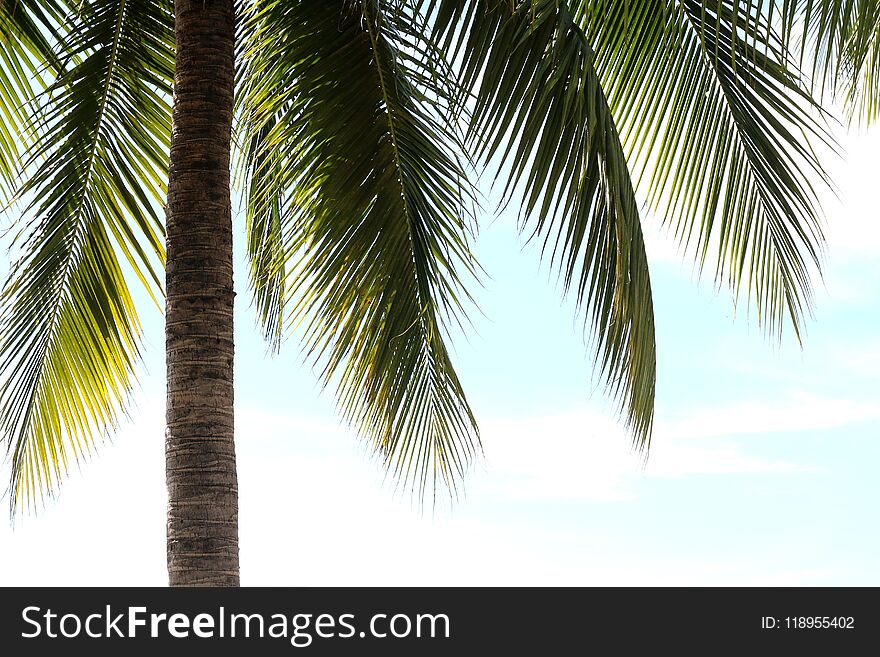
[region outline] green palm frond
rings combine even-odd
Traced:
[[[653,418],[656,370],[654,323],[650,279],[638,210],[627,164],[613,119],[597,74],[592,48],[564,1],[542,0],[519,2],[430,0],[422,3],[422,11],[433,18],[437,38],[459,64],[462,86],[474,93],[469,139],[480,162],[495,162],[505,183],[503,202],[522,195],[521,218],[524,229],[543,242],[543,250],[561,273],[565,291],[572,291],[579,306],[587,312],[590,332],[595,339],[597,362],[639,448],[648,447]]]
[[[15,188],[20,174],[20,160],[29,136],[28,123],[28,108],[38,93],[45,89],[45,81],[61,70],[61,64],[52,43],[58,39],[57,27],[62,21],[65,14],[64,3],[52,0],[0,0],[0,193],[7,197]],[[5,200],[0,196],[0,211],[5,205]]]
[[[342,416],[368,437],[398,481],[422,495],[441,481],[452,489],[479,448],[477,428],[444,342],[451,324],[463,320],[463,306],[469,301],[460,283],[477,269],[468,245],[470,189],[454,149],[455,136],[445,117],[450,101],[441,67],[429,67],[424,38],[413,15],[401,3],[389,1],[298,3],[269,0],[257,3],[244,20],[239,101],[243,117],[242,142],[248,145],[245,164],[252,266],[252,285],[269,338],[275,338],[281,320],[302,328],[310,356],[323,363],[324,381],[336,383]]]
[[[10,500],[13,506],[32,503],[45,493],[51,493],[70,464],[90,450],[95,438],[113,426],[124,405],[138,357],[139,323],[125,275],[130,268],[153,294],[162,290],[155,268],[164,258],[160,212],[164,198],[170,130],[170,94],[173,75],[173,18],[167,0],[94,0],[66,18],[67,28],[55,48],[65,56],[65,70],[33,105],[28,121],[36,136],[23,169],[31,174],[19,191],[28,224],[18,242],[25,256],[13,265],[12,274],[2,294],[0,322],[0,426],[11,460]]]
[[[249,138],[248,148],[241,159],[249,185],[246,195],[245,215],[250,282],[259,321],[271,349],[277,352],[280,348],[284,333],[284,322],[288,269],[282,218],[285,211],[283,200],[286,196],[284,162],[279,149],[267,142],[277,124],[275,116],[266,116],[264,125],[257,127]]]
[[[880,116],[880,0],[799,0],[783,4],[782,13],[787,24],[802,26],[800,44],[801,56],[811,68],[817,91],[828,89],[844,100],[851,119],[873,122]]]
[[[811,275],[820,265],[824,239],[813,180],[827,181],[810,143],[829,139],[820,117],[771,21],[768,3],[745,3],[732,0],[648,0],[627,3],[605,0],[580,4],[578,13],[597,52],[600,77],[624,140],[630,162],[653,207],[660,211],[686,250],[692,249],[701,268],[713,249],[717,283],[727,282],[737,299],[744,290],[756,309],[759,323],[774,335],[780,335],[788,317],[798,336],[812,306]]]
[[[853,29],[849,31],[846,51],[843,57],[846,93],[845,97],[851,119],[860,119],[868,123],[876,122],[880,116],[880,0],[867,0],[861,2],[853,24]]]

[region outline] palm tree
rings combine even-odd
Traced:
[[[124,410],[139,357],[139,324],[129,285],[140,284],[166,303],[168,542],[170,584],[238,584],[237,503],[233,424],[231,157],[245,196],[252,294],[267,338],[276,349],[294,326],[302,329],[308,357],[322,365],[325,384],[334,386],[342,417],[373,444],[397,479],[420,496],[456,486],[480,448],[478,428],[445,344],[451,326],[466,325],[467,285],[481,272],[470,250],[476,220],[474,179],[487,168],[497,174],[504,203],[517,203],[522,232],[538,241],[580,309],[602,374],[637,447],[648,449],[654,412],[655,350],[651,289],[636,188],[700,265],[714,266],[717,282],[752,300],[761,324],[778,336],[788,318],[797,333],[810,307],[810,272],[820,261],[822,238],[812,176],[825,177],[810,145],[826,133],[765,3],[682,0],[603,1],[516,0],[244,0],[105,0],[0,0],[0,172],[4,191],[21,212],[14,224],[20,254],[3,293],[0,356],[0,424],[9,452],[12,511],[54,491],[72,460],[81,459]],[[157,272],[166,266],[164,292]]]

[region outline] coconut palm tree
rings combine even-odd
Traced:
[[[235,585],[239,582],[233,400],[231,169],[239,173],[245,204],[252,297],[267,338],[275,348],[298,326],[309,358],[322,365],[324,382],[334,388],[343,419],[369,440],[401,483],[421,496],[456,487],[481,446],[476,422],[446,346],[451,326],[467,326],[468,285],[481,271],[470,249],[476,221],[474,181],[493,171],[504,203],[515,203],[523,234],[540,242],[579,309],[595,346],[596,363],[638,448],[648,449],[654,412],[655,340],[649,272],[636,189],[699,264],[713,267],[717,281],[752,301],[761,325],[778,335],[787,321],[798,332],[810,307],[810,273],[820,261],[822,238],[813,180],[825,178],[810,144],[826,135],[766,3],[683,0],[240,0],[0,0],[0,169],[4,194],[12,201],[16,259],[3,293],[0,356],[0,425],[9,456],[11,508],[27,507],[56,488],[71,462],[85,455],[124,411],[140,355],[139,322],[130,286],[141,285],[166,304],[168,564],[171,585]]]

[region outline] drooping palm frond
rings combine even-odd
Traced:
[[[470,191],[453,147],[455,135],[445,118],[449,101],[441,68],[430,66],[416,18],[403,3],[373,0],[301,3],[267,0],[258,2],[244,19],[240,97],[242,142],[248,146],[245,163],[252,284],[268,336],[275,340],[281,321],[302,326],[310,356],[323,363],[325,383],[335,382],[342,416],[367,436],[398,481],[422,495],[441,481],[452,488],[480,447],[476,424],[444,342],[451,323],[460,321],[467,298],[460,283],[476,269],[468,244]]]
[[[62,66],[51,43],[58,38],[57,27],[65,13],[63,2],[52,0],[0,0],[0,195],[0,211],[4,207],[21,173],[20,162],[30,132],[28,128],[28,106],[39,92],[45,88],[44,82],[51,79],[52,74],[60,71]]]
[[[798,336],[811,307],[811,273],[820,266],[824,239],[813,180],[827,180],[810,143],[829,138],[784,44],[771,22],[768,3],[749,3],[732,0],[644,0],[626,3],[603,0],[579,3],[578,15],[597,51],[600,76],[625,143],[630,162],[652,206],[660,211],[685,249],[692,249],[701,268],[713,247],[717,282],[727,281],[737,299],[743,290],[756,307],[758,320],[771,334],[780,335],[788,317]]]
[[[553,0],[455,2],[451,0],[425,0],[419,10],[433,21],[435,36],[458,65],[463,88],[474,91],[473,114],[468,137],[480,162],[496,164],[505,184],[503,199],[523,198],[520,215],[524,229],[541,240],[552,265],[559,268],[565,290],[573,292],[580,308],[585,309],[596,348],[596,360],[639,448],[648,448],[653,418],[656,370],[654,323],[650,279],[637,204],[619,136],[596,71],[594,52],[566,3]]]
[[[248,182],[245,211],[249,277],[259,323],[271,350],[276,352],[280,350],[284,334],[285,310],[287,305],[288,269],[283,221],[284,199],[289,197],[285,179],[284,162],[280,149],[267,142],[277,125],[276,115],[259,115],[264,125],[250,128],[247,149],[240,158],[240,167],[244,167],[243,176]],[[253,120],[257,112],[245,119]]]
[[[880,116],[880,0],[798,0],[782,3],[781,13],[787,25],[800,25],[801,38],[797,40],[802,60],[811,69],[816,91],[830,90],[844,101],[851,120],[874,121]]]
[[[871,124],[880,118],[880,1],[866,1],[860,3],[853,29],[850,32],[846,51],[843,59],[846,84],[846,100],[851,119],[858,119]]]
[[[32,173],[18,192],[26,207],[27,226],[18,242],[24,255],[14,266],[3,292],[0,320],[0,428],[11,462],[10,500],[12,505],[32,503],[42,494],[51,493],[70,464],[89,450],[95,439],[113,425],[126,400],[138,355],[139,323],[124,271],[130,268],[153,293],[162,291],[155,268],[164,257],[160,211],[164,197],[170,129],[170,93],[173,74],[173,20],[168,0],[94,0],[65,18],[66,28],[53,46],[66,63],[61,75],[32,106],[28,122],[36,136],[22,169]]]

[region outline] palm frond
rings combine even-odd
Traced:
[[[638,211],[629,172],[616,127],[596,72],[594,52],[566,3],[553,0],[454,2],[450,0],[425,0],[420,10],[434,21],[435,37],[459,65],[462,87],[473,91],[473,115],[468,135],[480,162],[495,163],[504,183],[503,202],[522,197],[520,216],[523,228],[542,241],[544,252],[560,271],[565,291],[572,291],[580,308],[585,311],[596,348],[596,360],[639,448],[648,448],[653,418],[656,371],[654,324],[650,278]]]
[[[873,0],[861,3],[854,25],[854,29],[850,33],[844,58],[844,66],[846,85],[846,101],[851,120],[855,119],[870,123],[876,122],[880,116],[880,2]]]
[[[36,137],[22,168],[32,173],[18,192],[26,207],[18,245],[22,253],[3,292],[0,320],[0,426],[11,462],[10,500],[13,507],[30,504],[55,489],[70,465],[90,450],[96,437],[113,427],[124,406],[137,360],[140,326],[126,278],[126,269],[134,272],[151,293],[162,292],[156,268],[164,258],[160,212],[164,200],[170,130],[170,94],[173,75],[173,17],[167,0],[94,0],[66,19],[68,27],[57,44],[59,58],[66,63],[61,75],[32,106],[27,122]]]
[[[14,190],[21,173],[20,160],[30,134],[27,128],[28,108],[38,93],[45,89],[45,82],[60,71],[62,66],[54,47],[59,38],[57,27],[65,14],[64,3],[56,0],[0,0],[0,193],[8,197]],[[0,197],[0,210],[6,205],[6,199]]]
[[[686,250],[691,249],[702,269],[711,249],[717,249],[714,259],[717,283],[727,282],[737,299],[743,291],[756,308],[758,321],[773,335],[780,335],[788,317],[798,337],[812,302],[811,274],[820,267],[824,241],[814,180],[828,180],[813,151],[813,143],[831,141],[783,41],[772,24],[767,3],[745,3],[734,0],[648,0],[626,3],[605,0],[580,4],[578,15],[596,49],[600,76],[622,135],[629,160],[653,208],[659,210]]]
[[[310,357],[322,363],[325,384],[335,383],[342,416],[369,439],[399,482],[422,496],[442,481],[452,490],[479,448],[477,427],[444,341],[451,325],[462,320],[467,297],[460,283],[477,269],[469,248],[469,188],[454,148],[455,136],[446,118],[450,100],[442,67],[430,67],[418,21],[404,3],[376,0],[299,3],[268,0],[256,3],[244,20],[239,91],[242,142],[248,146],[245,161],[252,285],[268,337],[275,339],[280,321],[302,328]]]
[[[276,352],[280,350],[284,332],[284,328],[288,271],[282,217],[285,211],[282,200],[286,198],[284,162],[280,149],[267,142],[277,124],[276,116],[266,116],[264,125],[255,129],[249,137],[248,149],[241,159],[241,166],[245,167],[244,176],[249,182],[246,198],[245,215],[250,282],[259,321],[271,349]]]
[[[844,101],[851,120],[874,122],[880,115],[880,2],[876,0],[799,0],[782,5],[782,14],[787,24],[801,26],[801,38],[799,42],[802,60],[810,67],[817,93],[829,90]]]

